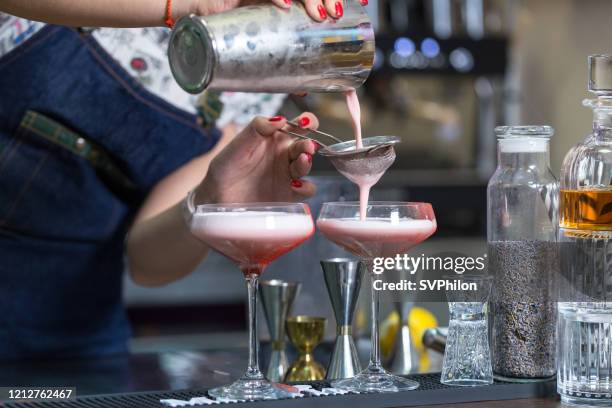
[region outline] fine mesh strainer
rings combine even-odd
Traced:
[[[370,179],[374,184],[393,163],[396,157],[394,145],[400,142],[400,138],[393,136],[376,136],[363,139],[363,148],[355,149],[356,144],[355,140],[334,144],[317,151],[320,155],[327,157],[338,171],[354,183],[361,181]]]

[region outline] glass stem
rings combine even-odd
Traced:
[[[254,379],[265,379],[259,368],[259,345],[257,329],[257,303],[258,281],[258,274],[248,274],[246,278],[248,293],[248,314],[249,336],[249,358],[248,367],[243,379],[253,380]]]
[[[379,295],[378,291],[374,289],[374,281],[377,277],[373,273],[369,272],[370,277],[371,303],[371,346],[370,361],[367,370],[370,372],[384,372],[384,369],[381,364],[379,330]],[[367,269],[371,269],[369,265]]]

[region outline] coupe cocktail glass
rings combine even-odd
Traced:
[[[416,245],[424,241],[435,232],[437,226],[433,210],[429,203],[392,202],[369,202],[367,207],[365,220],[360,219],[360,202],[334,202],[323,204],[317,223],[319,230],[330,240],[360,258],[368,268],[372,282],[375,276],[372,272],[373,259],[379,257],[394,257],[398,254],[403,254]],[[333,387],[351,391],[366,392],[394,392],[417,389],[419,383],[387,373],[381,363],[378,325],[379,303],[379,292],[371,288],[372,302],[371,352],[369,366],[355,377],[332,382]]]
[[[195,209],[191,223],[191,231],[200,240],[237,264],[245,276],[248,291],[249,339],[249,359],[247,371],[242,377],[232,384],[209,390],[212,397],[245,400],[277,399],[291,397],[290,393],[265,379],[259,367],[258,353],[257,318],[256,308],[257,302],[258,278],[272,261],[293,249],[308,239],[314,232],[314,225],[309,208],[306,204],[284,203],[253,203],[247,204],[201,205]]]

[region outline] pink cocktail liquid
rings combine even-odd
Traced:
[[[357,96],[356,89],[345,92],[346,100],[352,123],[356,145],[356,149],[363,148],[361,125],[361,113],[359,101]],[[367,205],[369,198],[369,193],[372,186],[382,177],[382,173],[380,174],[367,177],[345,174],[345,176],[358,185],[360,194],[359,193],[360,209],[360,219],[365,220]]]
[[[314,224],[310,214],[300,214],[273,212],[265,212],[245,211],[247,212],[207,213],[195,213],[193,218],[192,231],[198,238],[217,251],[239,265],[244,274],[261,273],[268,264],[301,244],[314,234]]]
[[[362,259],[371,259],[377,257],[390,257],[407,252],[411,248],[427,239],[436,231],[437,225],[435,220],[418,220],[407,218],[394,219],[390,218],[368,218],[364,220],[353,218],[338,219],[319,219],[316,226],[328,239]]]
[[[362,139],[361,126],[361,114],[360,105],[355,88],[346,92],[346,100],[348,108],[351,118],[356,144],[356,148],[358,149],[363,147]]]

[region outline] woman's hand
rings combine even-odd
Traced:
[[[281,8],[287,9],[292,6],[292,1],[300,1],[304,4],[307,11],[311,18],[319,22],[323,21],[329,17],[336,19],[341,18],[344,13],[344,7],[343,0],[196,0],[197,3],[195,13],[201,15],[206,15],[218,13],[232,9],[241,6],[266,3],[272,3]],[[367,0],[361,0],[362,4],[367,3]]]
[[[312,158],[316,150],[316,144],[309,140],[296,140],[278,130],[288,125],[285,118],[279,116],[272,118],[257,117],[220,152],[212,162],[205,178],[196,191],[195,204],[208,203],[280,202],[298,201],[312,196],[315,192],[315,184],[299,179],[311,172]],[[303,113],[296,121],[305,129],[317,129],[319,120],[312,114]],[[292,131],[305,134],[306,131],[293,128]]]
[[[0,11],[27,19],[62,25],[77,27],[138,27],[163,26],[165,22],[165,10],[168,0],[27,0],[0,0]],[[281,8],[290,8],[292,1],[300,1],[304,3],[309,15],[316,21],[322,21],[328,18],[341,18],[344,12],[343,0],[176,0],[171,2],[172,16],[175,20],[189,14],[210,15],[246,5],[272,3]],[[367,0],[359,0],[363,6],[367,4]]]

